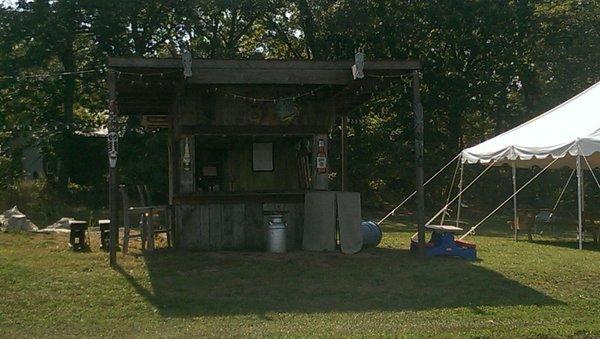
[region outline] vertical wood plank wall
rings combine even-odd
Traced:
[[[173,161],[177,164],[173,170],[174,195],[193,192],[198,195],[204,194],[195,184],[197,174],[193,172],[196,162],[195,149],[203,150],[210,147],[208,139],[200,136],[183,135],[179,132],[182,125],[231,126],[284,126],[293,125],[328,128],[336,121],[329,89],[318,90],[308,99],[294,101],[294,115],[284,119],[278,115],[276,105],[268,102],[256,102],[232,98],[231,92],[243,96],[273,98],[290,96],[308,91],[305,86],[218,87],[185,85],[178,89],[178,98],[174,105],[172,129],[174,154]],[[224,250],[231,249],[266,250],[267,220],[264,211],[286,211],[287,230],[287,248],[291,250],[301,248],[303,229],[304,203],[266,203],[250,199],[238,202],[187,204],[174,204],[175,218],[176,247],[207,250]],[[237,141],[223,141],[232,143],[228,168],[231,181],[235,182],[237,191],[294,191],[299,189],[295,155],[297,141],[275,137],[271,139],[276,148],[274,157],[276,169],[271,173],[252,172],[251,167],[252,162],[251,143],[241,144]],[[192,156],[192,170],[183,171],[182,156],[187,136]]]
[[[303,228],[303,203],[269,203],[246,202],[242,203],[218,204],[184,205],[176,206],[177,222],[179,237],[177,247],[190,249],[213,250],[243,249],[248,250],[266,250],[267,219],[264,215],[264,211],[286,211],[287,226],[286,231],[286,244],[289,250],[297,249],[301,247]]]

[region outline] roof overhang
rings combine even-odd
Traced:
[[[345,85],[353,81],[351,68],[355,61],[310,61],[306,60],[298,61],[276,60],[192,60],[192,76],[187,79],[187,83],[210,85],[236,85],[262,84],[309,85]],[[136,70],[148,73],[157,72],[167,72],[182,69],[182,59],[163,59],[115,57],[108,60],[108,67],[116,70],[129,71]],[[375,75],[388,75],[401,74],[411,70],[420,69],[420,62],[412,60],[386,60],[382,61],[365,61],[364,72],[371,72]]]
[[[107,62],[108,68],[117,72],[117,94],[121,114],[162,115],[169,113],[179,84],[206,86],[317,86],[328,85],[335,89],[331,92],[336,98],[336,111],[346,112],[368,100],[374,91],[384,89],[400,76],[421,68],[420,62],[415,60],[366,60],[364,64],[364,78],[355,80],[352,72],[353,60],[336,61],[288,60],[218,60],[194,59],[191,66],[192,77],[183,78],[183,61],[179,58],[110,57]]]

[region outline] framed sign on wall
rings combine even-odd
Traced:
[[[252,167],[253,171],[259,172],[272,171],[274,170],[273,151],[273,143],[253,143],[252,151],[253,155],[252,160]]]

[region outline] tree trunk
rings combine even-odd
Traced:
[[[315,25],[314,18],[311,11],[309,6],[307,0],[298,0],[297,3],[301,18],[304,32],[308,49],[307,52],[309,58],[314,59],[320,59],[322,56],[317,46],[315,35]]]

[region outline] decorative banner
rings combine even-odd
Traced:
[[[118,152],[118,145],[117,122],[117,116],[118,108],[116,100],[111,100],[109,104],[108,130],[109,131],[107,135],[108,151],[109,164],[112,169],[116,167]]]

